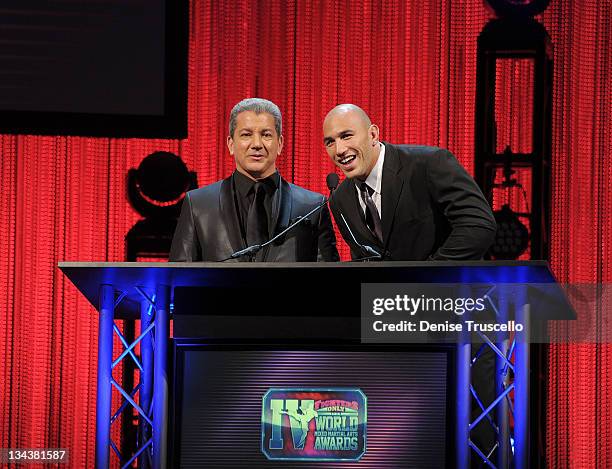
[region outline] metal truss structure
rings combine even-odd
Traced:
[[[97,396],[96,413],[96,468],[109,468],[111,448],[116,455],[123,469],[129,467],[138,459],[138,466],[142,468],[159,468],[165,465],[167,453],[167,403],[168,395],[167,352],[169,332],[170,294],[169,286],[158,285],[152,295],[140,287],[134,287],[142,300],[140,306],[141,334],[129,344],[115,322],[115,311],[129,292],[118,291],[113,285],[101,285],[100,290]],[[122,455],[116,444],[111,440],[111,426],[124,412],[136,410],[139,420],[139,432],[136,447],[131,455]],[[129,357],[134,362],[140,377],[138,384],[131,390],[124,389],[112,376],[113,369]],[[111,416],[111,400],[113,388],[122,396],[122,404]],[[122,352],[113,361],[113,334],[117,335],[123,347]],[[135,348],[140,343],[140,356],[136,355]]]
[[[527,338],[529,334],[528,318],[529,314],[529,305],[524,302],[521,289],[503,288],[495,285],[485,296],[496,314],[498,323],[506,323],[510,318],[525,326],[523,330],[511,336],[500,334],[495,338],[481,332],[476,332],[482,343],[476,353],[471,353],[473,345],[466,335],[464,342],[457,345],[457,440],[457,468],[479,467],[469,461],[480,461],[480,467],[499,469],[511,467],[518,468],[528,467],[529,455],[529,344]],[[484,402],[474,386],[472,371],[487,351],[493,352],[495,359],[495,391],[492,402]],[[487,424],[494,435],[493,445],[489,448],[479,447],[471,436],[475,428],[482,423]],[[471,420],[471,400],[478,406],[479,414]],[[492,294],[496,290],[497,305],[493,300]],[[513,318],[509,313],[514,310]]]

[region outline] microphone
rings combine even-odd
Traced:
[[[355,259],[355,261],[363,261],[373,259],[381,259],[382,255],[372,247],[368,245],[364,245],[358,242],[355,237],[346,220],[343,214],[340,212],[340,216],[344,224],[352,238],[355,244],[363,250],[368,256],[364,258],[359,259]]]
[[[343,214],[341,212],[340,215],[343,222],[353,240],[368,256],[368,257],[359,260],[381,259],[383,256],[370,246],[361,244],[357,241],[346,220]],[[339,183],[339,176],[335,173],[331,173],[327,175],[326,180],[327,186],[330,191],[330,195],[329,199],[330,201],[334,191],[337,187]]]
[[[299,218],[293,223],[269,240],[262,244],[256,244],[235,252],[227,258],[220,261],[221,263],[231,259],[236,259],[248,255],[253,256],[262,249],[269,245],[288,232],[329,203],[334,191],[337,187],[340,179],[336,173],[331,173],[327,175],[326,180],[327,186],[330,191],[330,196],[305,215]]]
[[[339,176],[335,173],[329,173],[326,178],[326,183],[328,188],[330,192],[330,200],[334,190],[338,187],[339,183]]]

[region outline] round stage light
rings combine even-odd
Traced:
[[[139,165],[137,169],[130,169],[128,173],[128,197],[133,207],[142,215],[146,217],[177,217],[179,213],[181,204],[186,192],[197,187],[195,173],[189,171],[186,165],[178,155],[164,151],[159,151],[146,156]]]
[[[136,172],[136,183],[141,193],[150,203],[164,205],[168,203],[174,203],[183,197],[190,184],[189,172],[187,167],[180,157],[168,152],[160,151],[151,154],[143,159]]]

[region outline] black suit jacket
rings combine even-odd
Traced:
[[[358,242],[372,247],[389,260],[457,260],[480,259],[494,240],[496,225],[490,206],[475,182],[449,151],[434,147],[385,144],[385,159],[383,164],[381,198],[383,242],[379,242],[366,226],[363,211],[359,204],[354,182],[348,178],[337,188],[330,202],[331,209],[341,234],[350,246],[353,259],[365,257],[366,253],[354,242],[339,214],[343,214]]]
[[[242,238],[238,216],[234,199],[234,190],[231,176],[214,184],[187,192],[172,242],[169,261],[219,261],[225,259],[235,252],[247,247]],[[328,208],[324,207],[271,245],[264,249],[262,261],[270,262],[295,261],[338,261],[335,237]],[[324,200],[322,195],[289,183],[280,177],[280,186],[276,192],[272,201],[272,219],[270,236],[280,232],[299,217],[303,216]],[[250,261],[246,256],[237,261]]]

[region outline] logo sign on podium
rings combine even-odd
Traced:
[[[262,451],[269,460],[352,461],[360,459],[366,450],[367,398],[361,390],[354,388],[294,388],[288,389],[270,388],[263,397],[262,408]]]

